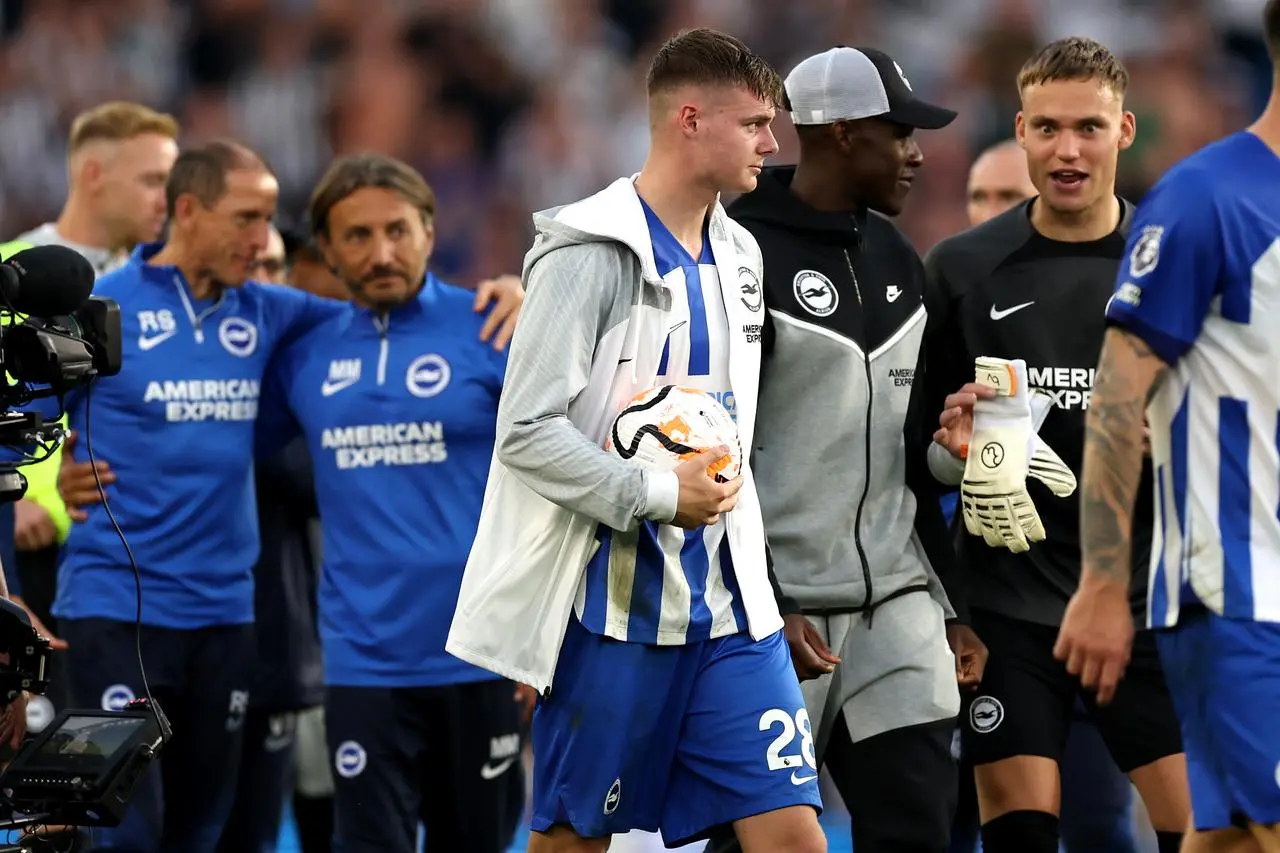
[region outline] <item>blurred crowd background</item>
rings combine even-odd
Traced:
[[[0,0],[0,234],[10,235],[56,217],[65,195],[65,138],[74,114],[106,99],[124,98],[172,112],[182,121],[185,141],[233,134],[265,155],[279,174],[283,190],[280,223],[300,226],[309,190],[333,154],[372,148],[410,161],[428,177],[440,199],[435,270],[462,283],[517,269],[530,240],[529,212],[582,197],[641,165],[647,141],[642,80],[655,45],[683,26],[708,25],[735,33],[786,73],[801,57],[836,44],[877,45],[899,60],[916,92],[960,110],[960,119],[945,130],[919,134],[927,160],[901,223],[921,251],[963,227],[963,194],[968,163],[982,146],[1010,135],[1017,106],[1016,72],[1037,45],[1070,33],[1098,38],[1122,55],[1133,76],[1129,105],[1138,115],[1138,143],[1121,159],[1121,191],[1135,201],[1172,162],[1249,121],[1260,108],[1270,74],[1257,26],[1261,0]],[[779,116],[780,163],[795,157],[794,135],[784,114]]]
[[[56,218],[66,196],[66,134],[76,113],[107,100],[131,99],[174,114],[183,124],[183,144],[230,134],[266,156],[282,183],[280,227],[299,230],[312,185],[334,155],[370,149],[401,157],[423,172],[438,195],[436,273],[463,284],[517,269],[532,237],[529,212],[587,196],[620,175],[639,170],[648,143],[643,80],[656,45],[684,26],[712,26],[738,35],[785,74],[803,57],[837,44],[877,46],[897,59],[918,94],[958,110],[961,117],[945,130],[918,134],[926,159],[900,223],[921,252],[965,226],[964,199],[968,166],[981,148],[1010,136],[1018,104],[1015,77],[1024,60],[1047,41],[1066,35],[1091,36],[1122,56],[1133,78],[1127,105],[1137,114],[1138,142],[1120,158],[1121,193],[1135,202],[1170,165],[1204,145],[1248,123],[1262,108],[1271,74],[1258,24],[1264,0],[0,0],[0,241]],[[781,113],[774,127],[783,148],[774,162],[793,162],[797,147],[788,118]],[[1152,843],[1140,817],[1142,843]]]

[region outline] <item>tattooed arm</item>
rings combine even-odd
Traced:
[[[1171,169],[1144,198],[1131,223],[1113,294],[1106,307],[1108,327],[1089,405],[1081,485],[1082,578],[1065,611],[1054,653],[1087,689],[1096,689],[1099,704],[1109,702],[1129,660],[1135,628],[1129,600],[1133,514],[1143,457],[1144,412],[1151,393],[1198,340],[1214,300],[1226,287],[1226,235],[1234,225],[1220,219],[1218,200],[1227,198],[1215,170],[1197,166]]]
[[[1148,399],[1168,370],[1168,364],[1139,337],[1115,326],[1107,331],[1087,415],[1082,487],[1081,540],[1083,563],[1081,581],[1066,610],[1054,652],[1086,689],[1096,690],[1099,705],[1109,702],[1128,662],[1135,630],[1129,600],[1133,511],[1140,482],[1144,447],[1144,415]]]
[[[1081,542],[1083,560],[1082,583],[1111,580],[1129,588],[1132,564],[1131,548],[1133,510],[1140,482],[1144,454],[1145,408],[1169,367],[1141,338],[1114,326],[1107,331],[1087,415],[1082,485]]]

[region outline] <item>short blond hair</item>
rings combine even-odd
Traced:
[[[1080,81],[1095,80],[1110,87],[1116,95],[1123,97],[1126,93],[1129,83],[1129,75],[1124,65],[1110,49],[1095,40],[1079,37],[1070,37],[1051,42],[1025,62],[1018,76],[1017,85],[1020,93],[1029,86],[1060,81]]]
[[[113,101],[99,105],[80,114],[73,121],[69,138],[68,153],[74,153],[90,142],[99,140],[124,141],[145,134],[155,134],[177,140],[181,127],[173,115],[158,112],[141,104],[121,101]]]

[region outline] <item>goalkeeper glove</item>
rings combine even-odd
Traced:
[[[1069,497],[1076,489],[1076,477],[1055,452],[1039,439],[1037,432],[1052,402],[1044,395],[1029,392],[1025,362],[983,357],[976,360],[975,381],[996,391],[996,398],[975,402],[972,435],[961,487],[962,512],[968,532],[982,537],[990,547],[1006,547],[1014,553],[1029,551],[1030,543],[1045,539],[1044,527],[1025,487],[1028,475],[1041,480],[1057,497]]]

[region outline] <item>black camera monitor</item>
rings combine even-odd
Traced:
[[[37,737],[25,743],[0,778],[0,786],[9,791],[13,808],[23,814],[50,814],[49,823],[82,826],[114,826],[120,823],[132,793],[162,744],[160,723],[152,711],[146,709],[118,711],[63,710]]]

